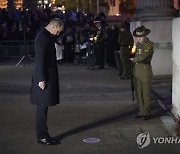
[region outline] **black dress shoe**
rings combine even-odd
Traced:
[[[144,120],[148,120],[152,118],[150,115],[145,115],[144,118]]]
[[[142,118],[144,116],[140,115],[137,114],[137,115],[133,117],[137,119],[138,118]]]
[[[49,136],[49,139],[53,142],[60,142],[60,138],[59,140],[58,137],[53,137]]]
[[[48,138],[43,138],[45,139],[38,139],[38,143],[40,144],[51,145],[56,145],[61,143],[58,141],[53,141]]]

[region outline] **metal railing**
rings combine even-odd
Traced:
[[[26,40],[28,41],[20,40],[2,40],[4,41],[0,41],[0,59],[5,58],[18,58],[20,57],[29,55],[34,56],[34,41],[32,40]]]

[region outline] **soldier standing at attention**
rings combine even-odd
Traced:
[[[120,46],[120,57],[122,62],[123,68],[123,75],[119,78],[122,79],[129,79],[130,77],[130,63],[129,59],[131,50],[134,42],[133,39],[133,37],[130,31],[124,23],[123,22],[120,26],[120,31],[119,35],[118,42]]]
[[[102,28],[102,24],[101,21],[94,21],[95,24],[97,28],[96,36],[93,38],[95,43],[95,50],[97,61],[98,66],[99,64],[99,69],[104,69],[105,54],[104,47],[105,31],[103,27]]]
[[[139,107],[139,112],[135,117],[135,118],[139,118],[143,117],[145,121],[150,119],[151,104],[150,91],[150,89],[151,81],[153,73],[152,74],[152,69],[151,62],[154,51],[153,47],[154,45],[154,43],[152,42],[146,37],[151,31],[143,26],[136,28],[133,33],[133,37],[137,37],[138,41],[136,45],[136,50],[135,57],[133,60],[135,72],[136,91],[137,99]]]

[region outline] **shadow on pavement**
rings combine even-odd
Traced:
[[[109,117],[102,119],[99,120],[85,125],[75,128],[65,132],[62,134],[55,136],[60,140],[61,140],[67,137],[72,135],[77,134],[84,131],[97,127],[98,127],[109,124],[110,123],[121,120],[126,120],[132,118],[136,113],[137,115],[138,109],[136,104],[129,106],[128,108],[129,110],[129,108],[132,109],[127,112],[119,114]],[[161,116],[165,114],[164,110],[163,110],[155,103],[153,103],[153,113],[151,117],[151,119],[153,119]]]
[[[81,126],[65,132],[64,133],[57,136],[55,137],[58,138],[60,140],[61,140],[67,137],[72,135],[77,134],[84,131],[97,127],[113,122],[115,122],[115,121],[123,119],[124,120],[131,118],[132,118],[133,115],[137,113],[137,109],[135,105],[133,105],[130,107],[128,108],[134,108],[132,109],[128,112],[119,114],[109,117],[102,119],[99,120],[85,125]]]

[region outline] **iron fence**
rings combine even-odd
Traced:
[[[27,56],[29,55],[34,56],[34,41],[32,40],[26,40],[28,41],[20,40],[2,40],[4,41],[0,41],[0,59],[7,58],[18,58],[23,56]]]

